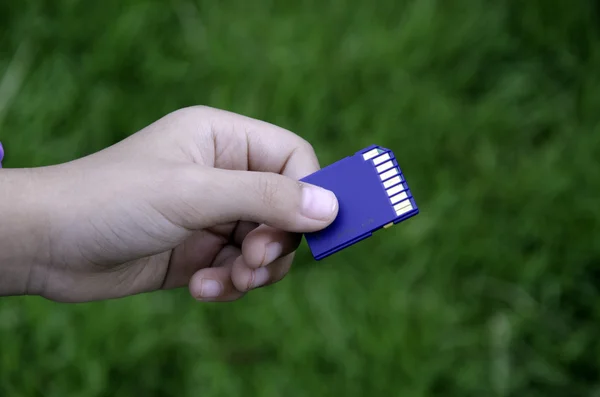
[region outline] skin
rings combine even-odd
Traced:
[[[0,192],[0,296],[19,295],[38,295],[57,302],[83,302],[123,297],[135,294],[187,286],[193,297],[202,301],[232,301],[240,298],[250,290],[278,282],[288,273],[302,233],[320,230],[334,221],[339,206],[332,192],[297,181],[321,168],[311,145],[295,134],[270,124],[221,110],[203,107],[192,107],[175,111],[117,144],[95,154],[68,163],[42,168],[0,170]]]

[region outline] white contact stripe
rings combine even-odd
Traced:
[[[389,189],[387,189],[388,196],[393,196],[403,190],[403,185],[397,185]]]
[[[374,165],[376,166],[384,162],[385,161],[390,160],[390,156],[389,153],[386,153],[378,157],[376,157],[373,161]]]
[[[382,172],[387,170],[392,167],[393,167],[393,163],[390,161],[388,161],[383,164],[378,166],[376,169],[378,173],[382,173]]]
[[[408,201],[400,202],[400,203],[395,205],[394,208],[395,211],[398,211],[408,206],[410,206],[412,207],[410,200],[406,200]]]
[[[397,216],[403,215],[404,214],[409,211],[413,209],[412,205],[413,204],[409,205],[396,211]]]
[[[396,195],[390,198],[391,203],[394,204],[395,204],[409,197],[408,196],[406,192],[402,192],[402,193]]]
[[[389,188],[401,182],[401,180],[399,176],[397,176],[384,182],[384,188]]]
[[[363,155],[363,159],[366,161],[371,159],[377,156],[379,153],[377,148],[375,148],[364,154]]]
[[[394,167],[394,168],[385,172],[381,174],[380,175],[381,180],[384,181],[398,174],[398,169]]]

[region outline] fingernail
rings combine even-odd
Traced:
[[[213,298],[217,297],[221,294],[222,288],[222,284],[217,281],[208,279],[204,279],[201,281],[200,292],[200,298]]]
[[[250,286],[249,285],[249,289],[256,288],[263,286],[269,279],[269,271],[266,267],[262,267],[253,271],[254,275],[253,279]]]
[[[337,204],[337,199],[333,193],[333,192],[326,190],[316,186],[308,185],[304,186],[302,196],[302,214],[307,217],[318,220],[329,220],[335,212]]]
[[[262,262],[262,266],[268,265],[269,264],[278,258],[282,254],[283,248],[281,244],[277,242],[271,242],[266,245],[264,258]]]

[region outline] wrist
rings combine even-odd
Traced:
[[[45,185],[41,173],[41,169],[1,169],[0,174],[0,296],[23,295],[39,294],[42,289],[45,271],[50,259],[50,235],[48,197],[40,188]]]

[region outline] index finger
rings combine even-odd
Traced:
[[[189,109],[193,112],[201,112],[200,120],[205,122],[210,130],[210,134],[205,134],[212,144],[206,146],[212,149],[214,167],[220,168],[279,173],[289,177],[298,180],[319,170],[320,166],[312,145],[304,139],[290,131],[267,122],[219,109],[201,107]]]

